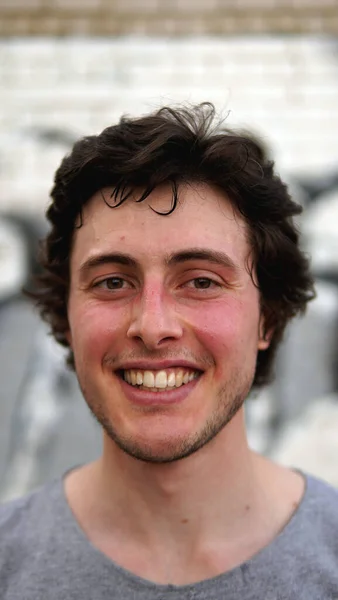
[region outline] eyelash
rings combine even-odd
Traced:
[[[219,287],[222,285],[218,282],[208,277],[197,277],[192,279],[187,283],[198,282],[196,281],[203,282],[208,282],[210,285],[207,287],[196,288],[196,286],[194,289],[204,290],[208,290],[214,287],[214,286]]]
[[[117,276],[113,277],[108,277],[94,284],[94,288],[100,288],[111,291],[116,291],[121,290],[127,287],[123,285],[124,283],[128,284],[128,287],[132,287],[132,284],[122,277]],[[209,277],[195,277],[184,283],[181,287],[192,287],[196,290],[209,290],[215,287],[221,287],[221,283]],[[117,281],[122,283],[122,287],[109,287],[107,283],[113,281]],[[198,287],[189,285],[197,282],[208,282],[208,287]]]
[[[112,277],[108,277],[95,283],[93,287],[99,288],[103,288],[109,290],[118,290],[125,289],[125,287],[109,288],[107,285],[106,287],[102,284],[107,284],[107,282],[114,281],[118,281],[124,283],[129,283],[127,280],[122,277],[116,276]]]

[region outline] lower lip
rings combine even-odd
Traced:
[[[178,388],[173,388],[168,391],[153,392],[138,388],[127,383],[124,379],[120,379],[122,389],[128,400],[134,404],[141,406],[164,406],[182,403],[187,397],[197,384],[200,378],[200,376],[188,383],[183,385]]]

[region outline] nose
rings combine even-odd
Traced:
[[[174,300],[163,288],[160,284],[151,284],[143,289],[142,294],[133,301],[131,318],[127,333],[127,337],[141,340],[146,347],[150,350],[154,350],[164,346],[169,342],[180,339],[183,333],[182,324],[175,309]]]

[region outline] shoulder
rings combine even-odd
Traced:
[[[294,520],[297,527],[294,531],[297,531],[300,539],[304,541],[308,540],[309,544],[315,543],[317,549],[321,548],[322,552],[326,548],[328,552],[333,554],[338,558],[338,490],[329,484],[318,478],[310,475],[306,475],[306,488],[305,493]]]
[[[14,551],[19,547],[22,552],[26,545],[29,547],[32,542],[36,542],[40,534],[46,531],[52,515],[57,516],[58,511],[56,509],[58,502],[58,497],[61,496],[62,486],[61,480],[57,480],[47,484],[21,498],[16,499],[0,506],[0,562],[2,562],[4,555]]]
[[[318,478],[311,475],[305,475],[306,483],[306,489],[303,502],[305,510],[313,513],[313,515],[321,518],[322,519],[338,519],[338,489],[326,482]]]
[[[28,512],[30,513],[44,502],[47,498],[50,500],[56,496],[56,492],[59,491],[58,488],[62,489],[62,482],[60,478],[51,482],[47,483],[27,494],[23,496],[7,502],[0,504],[0,528],[5,527],[14,517],[24,517]]]
[[[66,573],[72,562],[80,569],[82,554],[75,564],[73,559],[78,557],[78,544],[75,534],[75,544],[73,543],[72,522],[63,490],[63,482],[61,478],[21,498],[2,505],[0,511],[0,598],[6,600],[12,598],[46,598],[67,597],[60,588],[60,573]]]

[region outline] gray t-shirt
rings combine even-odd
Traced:
[[[295,514],[275,540],[251,559],[231,571],[195,584],[181,586],[156,584],[137,576],[118,566],[93,546],[79,527],[66,501],[61,480],[54,481],[26,497],[4,505],[0,509],[0,600],[87,600],[246,600],[338,600],[338,492],[326,484],[308,475],[305,494]]]

